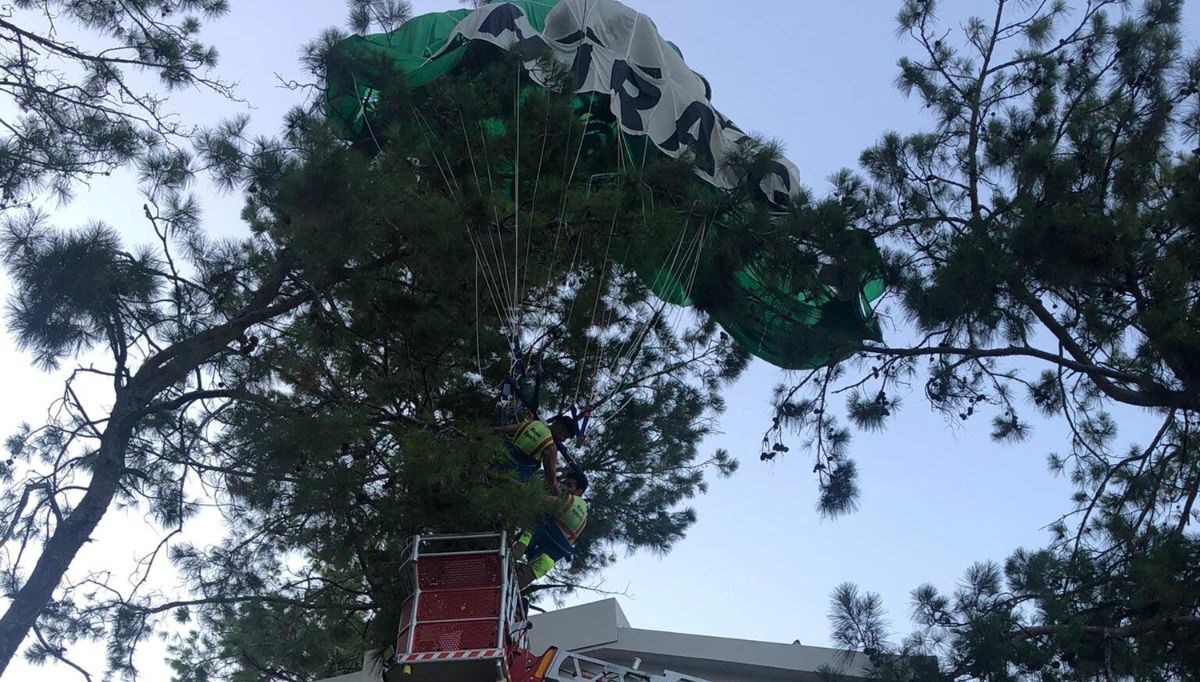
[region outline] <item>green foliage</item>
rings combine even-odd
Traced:
[[[367,149],[349,148],[331,138],[320,121],[297,114],[286,145],[295,151],[279,162],[269,153],[238,157],[238,146],[216,130],[204,144],[221,155],[231,183],[253,186],[244,212],[256,232],[298,250],[296,257],[311,272],[337,271],[351,247],[361,262],[392,249],[402,255],[372,276],[320,291],[288,324],[264,331],[236,378],[262,399],[234,403],[219,418],[225,429],[213,444],[239,473],[221,480],[230,535],[215,548],[185,548],[173,557],[190,585],[202,595],[194,633],[177,641],[176,660],[204,663],[206,673],[236,680],[324,676],[355,669],[362,650],[379,650],[394,637],[405,585],[396,579],[406,541],[414,533],[517,529],[533,521],[543,492],[540,482],[518,485],[502,464],[506,456],[490,428],[496,423],[496,386],[512,366],[512,339],[519,338],[531,372],[540,374],[543,411],[574,401],[595,407],[586,443],[566,445],[589,476],[589,524],[571,563],[551,574],[555,590],[576,589],[628,548],[667,552],[697,519],[687,501],[705,490],[711,474],[730,475],[738,464],[722,451],[703,458],[698,447],[724,405],[718,392],[743,371],[749,358],[711,323],[667,308],[614,252],[668,254],[706,209],[690,172],[679,162],[656,158],[616,175],[595,173],[600,162],[579,149],[583,128],[569,98],[536,89],[510,100],[493,93],[517,91],[519,63],[503,62],[440,89],[408,89],[399,81],[382,91],[378,107],[391,113]],[[255,600],[231,606],[220,601],[227,594],[256,594]],[[295,633],[295,645],[279,642],[278,631]],[[355,627],[322,628],[333,619]],[[296,657],[293,648],[302,645],[312,656]]]
[[[1069,449],[1049,456],[1050,471],[1067,476],[1075,487],[1072,510],[1051,526],[1052,543],[1040,551],[1016,551],[1003,569],[987,563],[971,568],[953,595],[925,585],[912,593],[916,631],[900,641],[892,639],[878,600],[848,585],[835,594],[832,619],[836,641],[864,653],[884,680],[963,680],[1189,679],[1197,675],[1200,587],[1193,571],[1197,490],[1195,427],[1200,414],[1200,268],[1197,229],[1200,55],[1186,53],[1178,0],[1150,0],[1136,10],[1117,2],[997,4],[994,13],[964,22],[958,35],[939,27],[936,1],[904,1],[897,23],[918,54],[900,59],[897,85],[931,112],[931,130],[907,135],[888,133],[860,156],[861,176],[847,172],[839,186],[863,207],[851,215],[886,245],[884,272],[891,291],[884,308],[910,324],[885,345],[865,344],[858,359],[839,369],[815,373],[777,391],[777,419],[768,435],[777,439],[789,428],[813,443],[824,511],[843,511],[856,489],[823,473],[828,455],[813,436],[838,427],[830,397],[846,393],[849,422],[858,429],[885,429],[893,394],[921,381],[927,401],[950,420],[967,423],[987,416],[993,439],[1014,445],[1027,441],[1034,425],[1029,408],[1070,428]],[[1122,449],[1116,410],[1143,407],[1161,421],[1157,435],[1140,445]]]
[[[450,91],[385,90],[382,105],[408,113],[379,135],[377,149],[347,149],[309,114],[290,114],[287,138],[246,143],[244,118],[198,135],[199,165],[183,152],[151,152],[138,163],[151,198],[144,211],[162,246],[132,254],[102,225],[64,234],[35,214],[10,220],[6,233],[6,261],[16,287],[10,318],[21,342],[45,366],[88,354],[111,360],[73,372],[59,418],[14,434],[2,475],[15,483],[5,494],[5,543],[33,550],[46,538],[82,543],[108,507],[136,509],[171,537],[206,508],[222,516],[228,536],[212,546],[165,543],[141,564],[133,591],[121,592],[107,575],[79,585],[29,572],[20,550],[2,568],[5,594],[16,605],[33,605],[38,638],[26,657],[67,660],[78,641],[104,641],[110,675],[133,678],[133,654],[147,634],[174,628],[173,667],[179,681],[327,676],[358,667],[362,651],[385,644],[394,634],[404,585],[395,578],[409,534],[528,527],[544,491],[510,479],[493,425],[494,386],[510,367],[512,334],[519,334],[542,378],[543,405],[584,399],[597,408],[589,441],[573,453],[592,478],[589,525],[572,565],[555,574],[560,590],[575,588],[629,547],[667,552],[697,519],[688,502],[708,487],[709,472],[729,476],[738,465],[724,450],[704,458],[697,447],[724,406],[719,390],[742,373],[749,358],[709,321],[680,315],[653,298],[636,274],[611,259],[613,249],[669,254],[704,209],[696,182],[680,163],[660,160],[591,184],[593,158],[577,157],[582,131],[565,98],[544,94],[523,98],[521,130],[490,124],[513,114],[491,92],[511,89],[514,71],[506,64]],[[213,168],[228,189],[244,190],[250,239],[217,244],[204,238],[197,203],[185,193],[193,166]],[[70,388],[81,376],[99,376],[113,387],[112,408],[98,420]],[[144,589],[143,576],[168,559],[187,586],[178,600]],[[3,639],[15,649],[26,632],[6,620]],[[40,605],[30,594],[31,583],[60,590]],[[81,490],[105,490],[84,513]],[[79,513],[92,521],[81,533],[68,523]],[[519,271],[499,260],[521,254]],[[515,146],[542,154],[507,155]],[[65,572],[73,554],[53,565]]]
[[[173,155],[165,149],[192,132],[170,114],[165,95],[139,87],[141,73],[155,77],[162,91],[198,86],[229,96],[229,86],[208,77],[217,60],[217,52],[200,39],[202,20],[213,20],[228,12],[227,0],[150,0],[131,3],[120,0],[20,0],[0,20],[0,58],[6,77],[0,84],[0,103],[16,112],[0,137],[0,211],[23,204],[38,190],[47,187],[61,197],[71,196],[73,182],[104,174],[148,155],[159,163]],[[72,39],[75,30],[84,40]]]
[[[349,9],[350,14],[349,23],[352,30],[359,33],[367,33],[373,26],[384,32],[392,31],[411,16],[411,8],[406,0],[352,0]]]
[[[859,224],[886,246],[883,268],[890,292],[881,310],[912,322],[887,345],[863,343],[856,358],[834,373],[818,370],[780,392],[773,440],[789,429],[808,439],[835,423],[828,397],[847,393],[849,419],[858,428],[881,429],[896,410],[874,406],[862,397],[895,392],[922,379],[928,401],[949,417],[964,421],[987,414],[996,441],[1023,442],[1033,426],[1017,396],[1026,393],[1041,414],[1064,418],[1076,433],[1074,455],[1090,458],[1097,438],[1110,439],[1102,405],[1109,401],[1168,412],[1200,411],[1200,325],[1197,321],[1196,195],[1200,156],[1195,149],[1199,56],[1184,52],[1177,1],[1150,2],[1139,12],[1110,16],[1119,3],[1092,3],[1072,14],[1062,2],[1033,8],[999,7],[1000,21],[971,20],[958,43],[937,29],[936,2],[905,2],[898,21],[921,55],[901,59],[898,85],[933,113],[933,130],[905,135],[890,132],[860,156],[862,175],[846,172],[837,179],[842,218],[826,222]],[[1041,376],[1025,377],[1028,366],[1041,363]],[[791,408],[812,399],[809,410]]]
[[[119,237],[112,228],[96,223],[71,234],[49,230],[45,214],[30,213],[7,222],[0,246],[5,251],[4,263],[18,288],[9,306],[8,321],[20,349],[33,351],[35,362],[46,369],[56,368],[62,359],[82,354],[119,332],[120,307],[148,308],[161,285],[154,273],[158,265],[148,254],[121,253]]]
[[[865,652],[880,680],[1011,679],[1015,680],[1152,679],[1190,679],[1200,663],[1196,653],[1200,635],[1196,613],[1200,603],[1200,576],[1193,566],[1200,547],[1195,538],[1151,530],[1130,537],[1107,537],[1114,549],[1104,554],[1052,549],[1014,552],[1003,567],[981,563],[968,570],[959,588],[950,596],[927,584],[912,592],[911,609],[918,629],[899,643],[892,639],[879,598],[847,584],[836,591],[831,608],[834,637],[841,646]]]

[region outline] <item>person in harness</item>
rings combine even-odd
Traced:
[[[498,427],[494,429],[505,438],[505,445],[516,469],[520,480],[524,482],[529,481],[540,467],[543,471],[549,490],[557,492],[558,488],[556,476],[558,462],[559,446],[568,439],[576,437],[579,433],[579,427],[575,419],[567,415],[560,415],[546,421],[531,417],[520,423]]]
[[[576,542],[586,526],[588,511],[587,503],[582,496],[589,484],[585,475],[572,469],[564,477],[560,494],[546,497],[547,509],[532,529],[524,532],[518,539],[513,548],[513,554],[516,558],[529,557],[517,570],[518,585],[523,590],[534,581],[546,575],[557,561],[570,559]]]

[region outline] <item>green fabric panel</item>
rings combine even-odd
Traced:
[[[367,36],[352,36],[342,41],[332,50],[327,65],[326,112],[341,136],[354,140],[363,133],[365,110],[391,73],[398,70],[414,85],[427,84],[448,73],[461,61],[465,48],[452,49],[431,61],[433,55],[444,47],[449,36],[455,27],[471,11],[463,9],[414,17],[392,32]]]
[[[788,369],[817,368],[846,358],[846,349],[865,339],[881,339],[871,303],[884,294],[883,282],[873,275],[865,279],[857,295],[840,301],[830,291],[793,294],[788,286],[775,289],[755,275],[753,262],[732,273],[707,260],[679,255],[672,270],[670,252],[647,256],[645,262],[629,263],[658,298],[669,303],[703,309],[740,345],[771,364]],[[465,41],[446,47],[451,33],[472,10],[460,9],[418,16],[388,34],[349,37],[333,49],[327,65],[326,111],[339,136],[358,141],[368,134],[366,125],[372,103],[393,73],[401,72],[411,87],[428,86],[458,68],[468,50]],[[589,119],[587,135],[594,153],[602,153],[621,143],[627,162],[638,165],[647,153],[660,153],[646,138],[619,134],[609,114],[607,96],[581,95],[576,106],[580,117]],[[540,32],[557,0],[510,0],[524,11],[527,21]],[[503,135],[509,122],[498,119],[485,122],[489,134]],[[719,219],[703,240],[711,244],[721,227]],[[496,159],[502,172],[507,160]]]
[[[362,40],[372,49],[388,55],[399,68],[407,75],[411,84],[416,85],[427,84],[450,69],[443,58],[431,62],[434,55],[444,47],[447,40],[457,24],[471,12],[466,9],[452,11],[422,15],[411,19],[391,33],[369,35]]]
[[[785,369],[811,369],[844,359],[847,354],[843,349],[866,339],[880,340],[881,335],[870,303],[882,296],[883,286],[881,280],[873,279],[864,284],[856,300],[840,301],[828,289],[819,299],[805,293],[793,294],[773,288],[754,275],[754,263],[728,274],[717,271],[712,264],[702,260],[698,267],[693,285],[700,291],[716,282],[723,292],[721,300],[695,300],[687,295],[690,272],[672,272],[668,266],[638,273],[659,298],[672,304],[695,306],[704,310],[744,349],[774,365]]]
[[[466,50],[465,44],[455,46],[440,54],[457,25],[472,12],[468,8],[415,16],[392,32],[347,38],[335,47],[327,65],[326,112],[340,135],[353,140],[362,135],[365,121],[364,102],[367,108],[391,70],[397,70],[404,75],[410,86],[423,87],[448,74],[459,65]],[[521,8],[532,26],[540,31],[544,28],[545,18],[558,0],[511,0]]]

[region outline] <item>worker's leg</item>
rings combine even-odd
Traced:
[[[526,531],[518,537],[511,549],[512,556],[516,559],[522,558],[525,554],[532,540],[532,531]]]
[[[517,565],[516,574],[519,590],[523,592],[534,580],[533,571],[526,563],[521,563]]]
[[[522,591],[534,581],[544,576],[553,568],[554,560],[546,554],[539,554],[532,559],[526,564],[520,566],[517,573],[519,586]]]

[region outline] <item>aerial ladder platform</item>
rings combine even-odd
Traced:
[[[408,595],[403,603],[394,656],[383,666],[385,682],[709,682],[703,679],[672,672],[655,675],[552,647],[540,655],[530,652],[528,643],[529,619],[516,581],[515,558],[511,555],[507,535],[502,533],[413,536],[406,549],[400,577]]]

